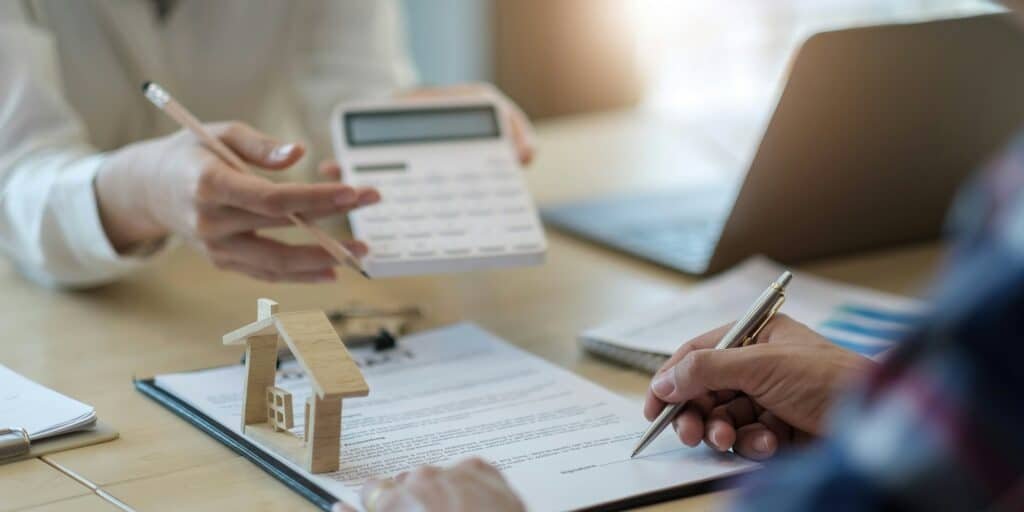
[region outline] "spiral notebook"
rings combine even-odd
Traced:
[[[117,431],[98,423],[95,409],[91,406],[69,397],[33,381],[0,364],[0,465],[50,453],[112,440],[118,437]]]
[[[655,372],[681,344],[708,330],[735,320],[741,316],[749,305],[786,267],[758,255],[728,271],[684,291],[670,301],[646,310],[633,312],[581,333],[579,341],[586,350],[600,357],[651,373]],[[796,273],[787,291],[785,303],[781,311],[808,325],[833,343],[873,359],[880,358],[904,337],[926,312],[926,305],[920,300],[841,283],[807,274]]]

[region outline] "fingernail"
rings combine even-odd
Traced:
[[[335,198],[335,203],[338,205],[351,205],[355,201],[356,197],[355,192],[350,189],[345,189],[337,194]]]
[[[755,450],[761,453],[765,453],[769,452],[769,445],[768,438],[767,434],[760,434],[755,440],[753,445]]]
[[[675,391],[675,383],[671,371],[664,371],[657,376],[652,384],[652,390],[658,397],[665,397],[671,394]]]
[[[718,449],[722,449],[723,444],[720,438],[721,435],[718,430],[712,430],[709,436],[711,440],[713,445]]]
[[[293,143],[290,143],[279,146],[272,151],[269,156],[271,160],[276,161],[282,161],[288,159],[291,154],[297,145]]]

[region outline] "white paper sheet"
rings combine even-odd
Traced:
[[[583,332],[580,337],[584,342],[595,341],[633,350],[670,355],[683,343],[704,332],[739,318],[768,285],[782,273],[784,267],[763,257],[754,257],[734,268],[687,290],[669,302],[649,310],[632,312],[598,327]],[[920,301],[864,288],[846,285],[802,273],[796,273],[786,292],[786,300],[781,311],[806,324],[839,345],[870,357],[879,357],[905,334],[924,311],[924,306]]]
[[[730,454],[718,454],[706,448],[686,448],[667,432],[639,459],[629,460],[629,453],[646,426],[640,406],[508,344],[471,324],[461,324],[404,338],[397,350],[382,354],[363,349],[353,351],[371,388],[370,397],[344,400],[341,469],[334,474],[312,475],[312,479],[343,500],[355,503],[355,492],[368,477],[388,477],[423,464],[448,465],[470,456],[479,456],[499,466],[532,511],[576,509],[733,474],[757,466]],[[231,367],[156,377],[156,383],[226,425],[239,431],[243,367]],[[303,432],[300,406],[309,392],[309,384],[294,362],[281,367],[277,383],[294,394],[296,434]]]
[[[91,427],[97,421],[94,408],[41,385],[5,367],[0,364],[0,428],[26,428],[31,440],[37,440]]]

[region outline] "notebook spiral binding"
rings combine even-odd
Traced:
[[[29,434],[24,428],[0,428],[0,460],[7,459],[23,455],[29,452],[31,445]]]
[[[652,374],[658,371],[668,358],[664,355],[650,352],[625,348],[591,339],[581,339],[580,341],[585,350],[604,359],[636,369],[642,370]]]

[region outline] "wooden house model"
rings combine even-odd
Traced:
[[[322,473],[338,470],[340,456],[342,399],[369,395],[369,389],[361,372],[324,313],[318,310],[278,313],[277,302],[260,298],[257,303],[257,320],[225,335],[222,342],[227,345],[246,345],[245,375],[241,428],[246,435],[313,473]],[[304,435],[299,437],[289,431],[294,425],[291,393],[275,386],[278,339],[285,343],[305,372],[312,387],[312,392],[304,406]]]

